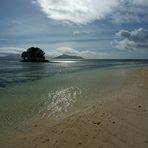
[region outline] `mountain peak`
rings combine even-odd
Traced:
[[[73,55],[62,54],[62,55],[56,57],[53,59],[84,59],[82,57]]]

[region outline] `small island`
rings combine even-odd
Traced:
[[[37,47],[31,47],[26,50],[28,51],[25,51],[21,54],[22,60],[23,58],[22,62],[49,62],[49,61],[45,59],[45,52],[41,49]]]
[[[62,55],[61,55],[57,57],[53,58],[56,59],[61,59],[65,60],[63,59],[69,60],[73,59],[74,60],[80,60],[85,59],[79,56],[71,55],[64,54]]]

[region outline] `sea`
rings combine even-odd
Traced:
[[[15,60],[0,60],[0,129],[1,133],[10,131],[7,129],[14,129],[19,128],[26,125],[30,122],[34,120],[39,120],[51,118],[59,118],[61,114],[65,114],[83,107],[93,101],[111,94],[113,92],[117,91],[124,82],[127,77],[126,77],[128,69],[140,67],[148,67],[148,60],[121,60],[115,59],[111,60],[102,59],[104,60],[99,59],[99,60],[94,59],[92,60],[55,60],[48,63],[32,63],[22,62]]]

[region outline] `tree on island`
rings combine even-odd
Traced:
[[[31,47],[29,48],[28,48],[26,52],[24,51],[21,56],[23,60],[21,61],[26,62],[44,62],[48,60],[45,60],[45,52],[39,48],[37,47]]]

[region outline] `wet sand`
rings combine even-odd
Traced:
[[[99,98],[99,101],[94,102],[86,106],[82,109],[77,110],[77,111],[57,120],[49,120],[41,123],[37,122],[33,123],[26,131],[16,131],[8,136],[8,138],[0,141],[0,148],[75,148],[114,148],[148,148],[148,68],[141,68],[137,69],[129,69],[129,75],[124,85],[120,88],[118,92],[114,92],[111,96]]]

